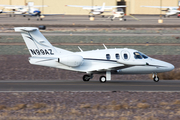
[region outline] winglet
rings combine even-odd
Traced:
[[[107,49],[107,48],[103,43],[104,48]]]
[[[78,46],[79,50],[82,52],[84,51]]]

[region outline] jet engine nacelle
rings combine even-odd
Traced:
[[[77,67],[81,65],[83,61],[83,57],[78,55],[68,55],[70,56],[65,56],[58,58],[58,62],[70,67]]]
[[[0,10],[0,13],[3,13],[3,10]]]

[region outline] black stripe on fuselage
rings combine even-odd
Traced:
[[[83,58],[86,60],[92,60],[101,61],[105,61],[114,62],[118,62],[114,60],[112,60],[100,59],[87,58]]]

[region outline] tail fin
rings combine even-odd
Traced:
[[[49,42],[41,33],[38,28],[30,27],[16,27],[14,28],[16,32],[21,32],[21,34],[31,55],[32,57],[35,56],[49,56],[58,55],[58,52],[57,51]]]
[[[105,3],[103,3],[101,10],[102,11],[104,11],[105,5]]]

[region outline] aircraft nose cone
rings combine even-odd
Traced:
[[[166,67],[167,67],[168,71],[170,71],[174,69],[175,68],[174,65],[173,65],[169,63],[168,63]]]

